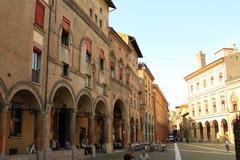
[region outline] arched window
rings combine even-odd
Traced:
[[[65,47],[69,47],[69,40],[70,42],[69,37],[70,23],[70,22],[67,18],[63,17],[62,27],[61,40],[61,44],[65,46]]]
[[[104,50],[102,49],[100,49],[99,58],[99,67],[101,71],[104,71],[105,61]]]

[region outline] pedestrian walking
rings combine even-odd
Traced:
[[[225,143],[225,147],[228,152],[229,150],[229,141],[226,137]]]

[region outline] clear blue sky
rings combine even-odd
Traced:
[[[144,57],[141,61],[146,63],[155,77],[155,83],[159,85],[170,105],[170,109],[176,106],[187,102],[187,85],[183,78],[190,73],[196,70],[196,65],[195,54],[200,50],[206,53],[207,64],[214,60],[213,52],[225,47],[231,47],[234,42],[239,50],[240,44],[240,0],[112,0],[118,9],[110,12],[110,18],[109,22],[111,27],[112,27],[117,31],[126,33],[135,37]]]

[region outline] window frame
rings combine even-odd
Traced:
[[[64,62],[63,61],[62,74],[62,75],[68,77],[69,75],[69,64],[68,64]]]
[[[41,63],[41,57],[42,51],[36,47],[33,47],[32,60],[32,81],[38,83],[39,83],[40,79]]]

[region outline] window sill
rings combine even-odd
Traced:
[[[61,47],[62,47],[68,50],[69,51],[70,51],[69,46],[67,46],[62,43],[61,42]]]
[[[92,88],[88,86],[86,86],[84,87],[90,90],[92,90]]]
[[[37,82],[31,81],[32,83],[33,84],[37,86],[41,86],[40,82]]]
[[[100,69],[99,68],[99,72],[104,74],[105,73],[104,70]]]
[[[72,80],[70,79],[68,74],[68,76],[62,74],[61,77],[70,81]]]
[[[42,27],[36,23],[34,21],[34,24],[33,24],[36,29],[42,33],[44,33],[44,26]]]
[[[8,139],[23,139],[25,137],[21,136],[9,136]]]

